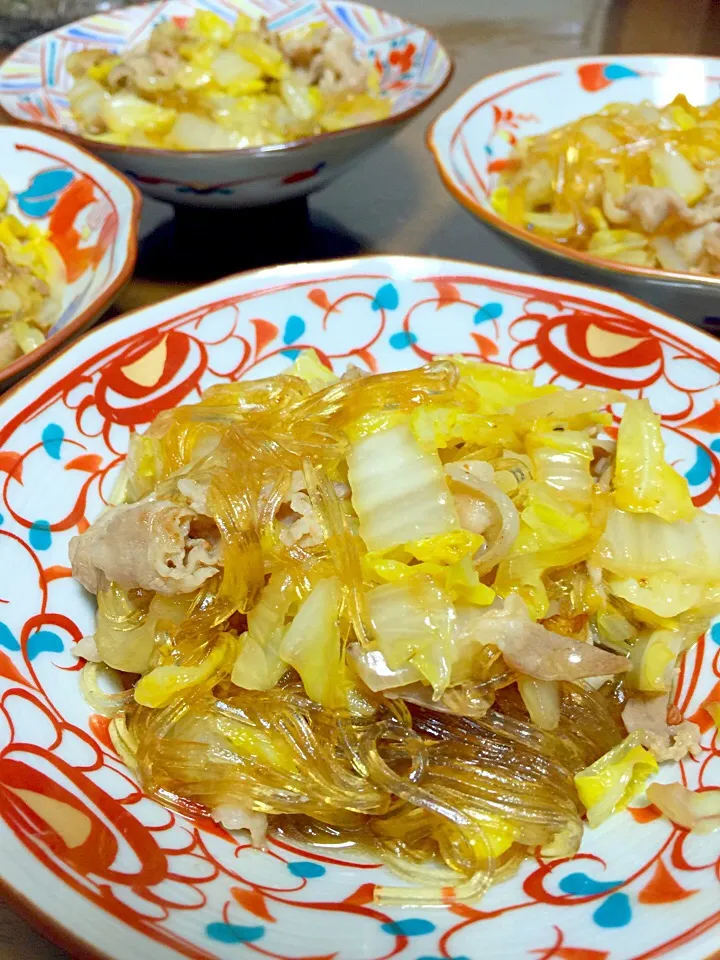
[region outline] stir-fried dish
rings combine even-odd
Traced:
[[[59,253],[44,231],[34,224],[25,225],[15,216],[5,212],[10,189],[0,177],[0,370],[23,355],[31,352],[44,342],[49,330],[61,312],[63,292],[66,280],[64,265]]]
[[[695,107],[682,95],[662,109],[648,103],[616,103],[558,129],[520,141],[507,160],[491,200],[496,212],[512,223],[580,251],[620,263],[683,272],[720,275],[720,99],[707,106]]]
[[[258,844],[268,830],[309,844],[352,846],[382,857],[412,884],[377,891],[384,901],[427,903],[479,896],[492,880],[510,875],[526,856],[565,857],[578,851],[585,816],[592,827],[627,805],[661,764],[699,751],[699,730],[673,706],[677,658],[696,641],[720,607],[720,518],[695,509],[686,482],[665,460],[660,421],[647,402],[612,391],[535,386],[532,374],[460,358],[437,361],[417,370],[369,376],[351,367],[340,380],[309,351],[285,374],[259,381],[211,385],[198,403],[162,412],[144,434],[135,434],[110,507],[69,546],[74,576],[98,598],[96,630],[75,648],[86,661],[82,687],[93,708],[110,716],[113,741],[151,796],[187,814],[209,814],[230,829],[248,828]],[[701,830],[720,825],[719,792],[698,795],[677,784],[653,784],[653,802],[685,827]],[[624,411],[615,442],[613,422],[608,406]]]
[[[70,107],[82,133],[102,142],[180,150],[219,150],[281,143],[379,120],[390,115],[390,101],[380,95],[378,75],[373,64],[359,61],[349,35],[320,22],[284,34],[269,31],[263,23],[241,15],[233,26],[211,11],[199,11],[186,20],[171,19],[155,26],[146,45],[120,56],[106,49],[86,49],[68,57],[68,68],[76,79],[69,95]]]

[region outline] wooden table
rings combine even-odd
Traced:
[[[206,281],[255,266],[368,252],[419,253],[481,261],[497,266],[533,271],[532,261],[460,209],[441,186],[422,138],[429,117],[424,115],[307,204],[301,201],[270,210],[226,214],[220,218],[186,212],[173,215],[173,209],[152,201],[146,201],[141,232],[142,242],[136,275],[116,303],[115,314],[152,303]],[[710,0],[536,0],[531,5],[524,0],[445,0],[431,5],[427,0],[383,0],[382,6],[405,17],[420,20],[438,32],[456,59],[457,69],[451,85],[429,113],[436,113],[480,76],[514,66],[551,58],[596,53],[664,52],[718,54],[720,46],[720,3]],[[0,902],[0,960],[67,960],[69,954],[46,941]],[[236,236],[236,243],[227,244],[227,236]],[[216,236],[215,245],[206,238]]]

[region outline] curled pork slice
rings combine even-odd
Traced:
[[[171,56],[177,55],[180,44],[183,42],[185,35],[182,29],[172,20],[168,20],[158,24],[152,30],[149,38],[148,49],[151,53],[158,52]]]
[[[690,225],[699,227],[713,222],[720,218],[720,192],[711,191],[702,201],[691,207],[673,189],[641,185],[637,185],[630,188],[625,196],[619,201],[618,206],[637,218],[644,230],[650,233],[654,232],[673,213]]]
[[[315,58],[320,55],[326,42],[330,35],[330,28],[326,25],[319,24],[309,29],[292,31],[278,37],[278,42],[282,51],[296,68],[308,68]]]
[[[208,485],[197,481],[193,479],[181,477],[177,481],[177,487],[179,491],[188,501],[190,508],[194,511],[199,514],[207,515],[208,508],[207,504],[208,490]]]
[[[322,93],[333,94],[361,93],[366,89],[368,80],[366,67],[357,60],[354,53],[353,41],[350,35],[337,31],[332,33],[324,43],[321,51],[314,58],[309,67],[311,78],[317,82]]]
[[[455,687],[450,687],[439,699],[435,700],[431,689],[422,683],[418,683],[386,691],[385,696],[389,699],[399,699],[435,712],[478,718],[484,717],[492,705],[493,700],[478,694],[473,688],[471,684],[465,684]]]
[[[709,256],[720,263],[720,224],[714,223],[707,227],[703,234],[704,248]]]
[[[494,639],[509,666],[535,679],[555,681],[560,680],[572,681],[585,678],[623,673],[630,669],[630,662],[625,658],[605,651],[586,643],[558,634],[530,621],[520,629],[510,630],[506,627],[501,641]]]
[[[668,697],[666,693],[647,696],[637,695],[630,698],[625,705],[622,716],[628,735],[640,731],[643,736],[643,745],[654,754],[658,762],[669,761],[679,761],[689,754],[695,757],[700,751],[699,739],[700,735],[699,729],[693,722],[682,720],[678,713],[678,723],[670,723],[668,719],[669,714]]]
[[[459,493],[454,496],[455,505],[462,528],[474,533],[483,534],[491,527],[493,520],[492,512],[485,502],[466,494]]]
[[[691,208],[685,218],[692,224],[698,226],[707,224],[720,219],[720,193],[716,192],[711,192],[708,196]]]
[[[494,605],[486,611],[469,608],[461,620],[463,634],[485,644],[494,644],[499,648],[507,665],[521,673],[539,680],[557,681],[561,680],[572,681],[585,678],[610,675],[627,672],[631,664],[626,658],[605,651],[588,643],[558,634],[531,620],[521,599],[517,597],[509,597],[501,605]]]
[[[626,223],[630,219],[630,215],[628,211],[617,204],[611,193],[607,190],[603,192],[602,205],[603,212],[606,218],[613,224],[621,224]]]
[[[293,471],[289,488],[282,500],[281,508],[278,515],[281,526],[279,535],[281,542],[290,547],[296,544],[304,548],[309,548],[318,545],[324,541],[325,535],[319,519],[313,507],[307,492],[307,484],[302,471]]]
[[[175,84],[176,75],[183,63],[177,55],[158,50],[154,50],[148,53],[137,53],[129,55],[123,62],[117,64],[109,73],[107,79],[108,88],[113,91],[126,87],[144,93],[171,90]]]
[[[455,610],[453,663],[451,683],[471,687],[473,654],[480,647],[491,644],[497,647],[509,667],[519,673],[538,680],[558,681],[610,676],[630,670],[630,662],[624,657],[609,653],[590,644],[557,634],[532,621],[522,600],[515,595],[503,601],[498,598],[487,608],[458,604]],[[411,662],[395,670],[391,669],[380,651],[352,643],[348,649],[349,658],[360,678],[371,690],[388,695],[388,691],[407,699],[400,688],[417,688],[423,677]],[[451,706],[452,712],[461,712]]]
[[[103,663],[103,658],[98,649],[94,635],[86,635],[79,640],[71,650],[72,655],[78,658],[82,658],[91,663]]]
[[[685,219],[689,213],[690,209],[680,195],[668,188],[661,188],[643,185],[630,187],[627,193],[619,202],[619,207],[636,217],[645,231],[652,233],[673,213]]]
[[[69,553],[74,577],[91,593],[97,593],[106,582],[115,582],[126,589],[142,588],[167,595],[190,593],[219,571],[221,562],[221,544],[219,534],[212,520],[197,514],[190,506],[182,506],[166,500],[150,501],[144,500],[134,504],[125,504],[109,508],[86,532],[70,540]]]

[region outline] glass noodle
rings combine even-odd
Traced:
[[[703,106],[691,104],[683,94],[662,108],[649,103],[612,103],[592,115],[582,117],[549,132],[521,139],[506,160],[491,199],[494,209],[509,222],[561,244],[621,264],[700,274],[720,274],[720,100]]]
[[[99,597],[95,638],[81,649],[101,662],[85,667],[84,692],[97,709],[110,715],[113,740],[150,795],[186,814],[210,814],[230,828],[247,827],[256,839],[267,829],[321,848],[339,845],[382,856],[408,883],[376,891],[382,902],[424,904],[476,898],[530,855],[570,856],[579,846],[585,812],[597,819],[621,808],[652,769],[659,747],[628,725],[627,707],[649,709],[648,697],[670,702],[674,658],[698,637],[719,601],[708,574],[719,563],[715,519],[695,511],[684,482],[668,483],[658,421],[647,405],[614,392],[574,391],[534,385],[532,375],[455,357],[409,371],[371,376],[352,369],[340,380],[309,351],[287,373],[267,380],[211,386],[198,403],[163,412],[143,435],[134,434],[114,505],[70,545],[74,575]],[[655,578],[645,579],[641,524],[665,525]],[[616,444],[603,434],[610,404],[628,407]],[[676,580],[673,611],[658,622],[652,604]],[[702,544],[702,568],[684,548],[687,536]]]

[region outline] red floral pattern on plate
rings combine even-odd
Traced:
[[[275,374],[286,367],[304,346],[314,346],[325,363],[339,371],[349,362],[374,370],[412,367],[438,354],[459,353],[535,371],[539,380],[567,385],[617,386],[634,396],[648,396],[663,417],[671,458],[690,476],[696,502],[717,510],[718,470],[714,438],[720,426],[720,347],[697,332],[603,291],[458,264],[423,259],[369,259],[311,267],[281,268],[233,278],[123,319],[91,334],[7,400],[0,432],[0,802],[0,877],[50,913],[59,889],[75,896],[58,919],[117,958],[137,948],[158,956],[232,957],[241,949],[270,957],[375,960],[386,957],[536,957],[572,960],[629,960],[672,955],[697,960],[709,952],[717,912],[718,842],[676,829],[650,808],[637,806],[600,830],[587,832],[579,857],[546,865],[529,863],[517,878],[492,890],[481,904],[426,911],[381,911],[372,905],[373,884],[389,880],[383,867],[273,841],[267,851],[256,851],[211,823],[169,812],[143,796],[111,747],[104,718],[92,715],[80,696],[72,644],[92,628],[93,608],[69,575],[66,542],[102,509],[133,430],[142,430],[162,408],[197,399],[210,383]],[[681,779],[695,787],[720,786],[720,743],[701,703],[720,698],[720,647],[710,634],[685,658],[675,702],[683,713],[696,718],[704,732],[702,755],[679,766]],[[123,947],[116,947],[108,918],[124,925]],[[520,911],[527,922],[509,923],[505,916]]]

